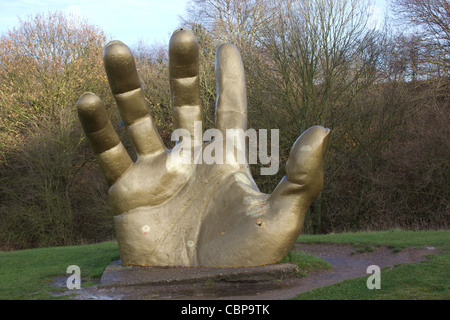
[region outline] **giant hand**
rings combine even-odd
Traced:
[[[120,253],[123,265],[162,266],[249,266],[274,263],[287,254],[301,231],[307,209],[323,186],[323,155],[329,139],[329,130],[319,126],[311,127],[301,135],[292,147],[286,167],[286,175],[271,195],[261,193],[252,178],[247,163],[231,162],[215,164],[180,162],[172,150],[166,149],[148,112],[132,54],[126,45],[115,40],[107,45],[104,51],[104,63],[111,89],[119,108],[122,119],[139,158],[134,164],[120,141],[109,120],[103,102],[93,93],[83,93],[77,104],[80,121],[108,184]],[[199,53],[198,43],[192,32],[182,29],[174,31],[169,46],[169,68],[175,125],[194,135],[194,122],[202,120],[199,91],[198,65]],[[243,66],[239,52],[233,45],[223,44],[216,52],[217,103],[216,110],[216,128],[225,134],[227,128],[246,130],[247,122],[246,92]],[[207,147],[209,143],[204,143],[201,148]],[[242,150],[244,146],[235,145]]]

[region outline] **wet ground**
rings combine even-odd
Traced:
[[[185,299],[193,300],[204,299],[265,300],[288,299],[294,297],[300,293],[341,282],[347,279],[364,276],[369,276],[366,269],[371,265],[376,265],[382,268],[388,266],[394,267],[400,264],[416,263],[425,260],[427,255],[437,253],[433,247],[423,248],[409,248],[396,252],[386,247],[372,248],[368,251],[360,252],[352,245],[332,244],[295,244],[294,250],[303,251],[317,256],[327,261],[334,267],[330,270],[312,272],[305,277],[299,278],[295,265],[287,264],[279,264],[248,268],[159,267],[155,268],[129,267],[122,267],[119,261],[111,264],[105,271],[99,284],[77,290],[76,298],[86,300],[97,299],[108,300],[112,299],[135,300],[151,299],[156,300]],[[55,283],[64,281],[64,286],[66,278],[55,278]],[[63,294],[74,293],[68,290]]]

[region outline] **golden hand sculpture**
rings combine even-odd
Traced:
[[[253,180],[247,163],[234,162],[221,164],[191,163],[182,163],[173,156],[173,150],[166,149],[148,112],[132,54],[127,46],[117,40],[108,44],[104,51],[104,63],[110,86],[119,108],[122,119],[138,156],[134,164],[110,123],[104,105],[94,93],[83,93],[77,104],[78,114],[86,136],[89,141],[108,184],[120,253],[123,265],[160,266],[250,266],[273,263],[287,255],[301,231],[308,208],[323,186],[323,155],[328,143],[329,130],[319,126],[311,127],[300,136],[293,146],[286,167],[286,175],[271,195],[261,193]],[[194,123],[202,120],[199,89],[199,49],[197,40],[191,31],[179,28],[172,36],[169,46],[169,71],[175,126],[186,130],[194,137]],[[244,72],[241,58],[236,46],[223,43],[216,52],[217,101],[216,110],[216,128],[225,134],[226,129],[247,129],[247,108]],[[200,148],[205,148],[209,143],[204,143]]]

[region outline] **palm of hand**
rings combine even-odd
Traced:
[[[246,163],[241,164],[236,160],[225,164],[181,163],[175,159],[173,150],[166,150],[147,111],[134,64],[134,60],[128,48],[120,42],[111,42],[105,49],[104,60],[109,82],[130,137],[138,155],[138,161],[134,164],[109,123],[102,101],[92,93],[85,93],[77,104],[80,120],[110,188],[109,194],[115,216],[115,224],[122,261],[124,265],[196,266],[247,266],[274,263],[288,253],[301,230],[307,209],[323,185],[323,156],[329,137],[329,130],[319,126],[308,129],[294,144],[286,168],[287,174],[271,195],[260,193],[252,178]],[[172,37],[169,47],[171,86],[176,128],[182,128],[192,135],[194,131],[194,121],[201,121],[198,81],[198,45],[194,35],[189,30],[176,30]],[[218,94],[216,114],[216,128],[224,133],[226,129],[246,129],[246,102],[244,73],[239,53],[233,45],[221,45],[216,54],[216,75],[218,86]]]

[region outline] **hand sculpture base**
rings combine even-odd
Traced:
[[[159,266],[252,266],[275,263],[287,254],[301,231],[307,209],[323,187],[323,156],[328,143],[330,130],[319,126],[311,127],[300,136],[292,148],[286,167],[286,175],[271,195],[261,193],[253,180],[247,163],[240,163],[234,151],[246,150],[245,142],[238,143],[231,154],[224,148],[223,153],[235,160],[224,164],[182,163],[164,145],[148,112],[132,54],[126,45],[114,40],[104,50],[104,63],[110,86],[128,133],[138,156],[136,163],[132,161],[113,129],[101,100],[91,92],[83,94],[77,104],[80,121],[110,188],[109,195],[115,217],[115,223],[121,258],[124,265]],[[202,120],[200,101],[198,70],[199,46],[192,32],[181,29],[174,32],[169,45],[169,68],[175,126],[194,137],[194,122]],[[227,129],[247,129],[247,108],[244,70],[239,51],[233,45],[225,44],[218,48],[216,55],[217,100],[216,113],[216,128],[225,135]],[[204,149],[213,142],[203,144]]]
[[[250,281],[263,283],[267,281],[280,280],[290,278],[297,277],[299,269],[295,264],[287,263],[280,263],[262,266],[244,267],[171,267],[155,267],[123,266],[121,260],[113,262],[107,267],[102,275],[100,282],[102,287],[123,285],[130,286],[169,284],[196,284],[209,281],[221,281],[231,283],[241,281]]]

